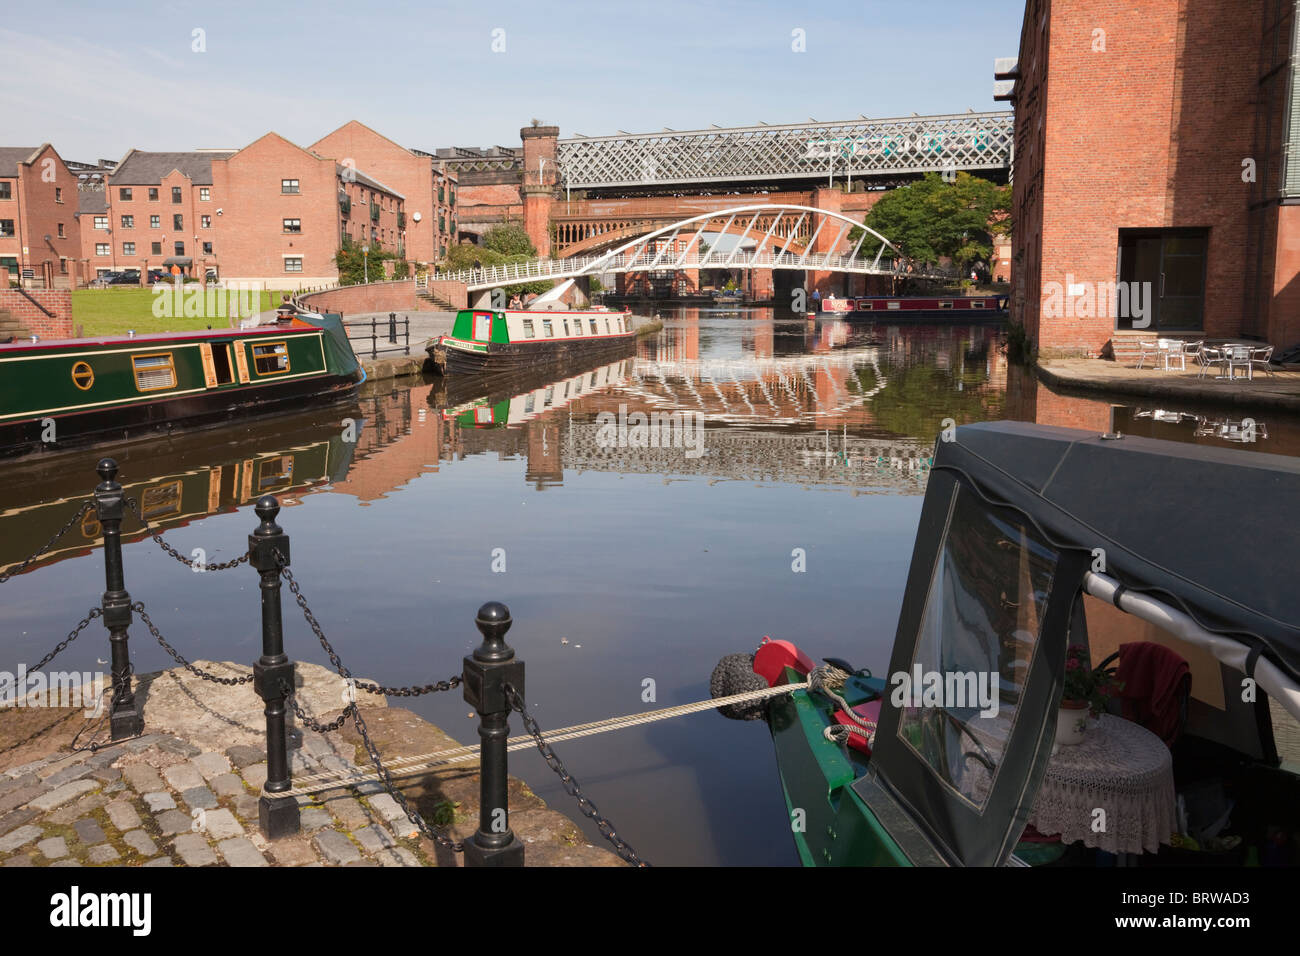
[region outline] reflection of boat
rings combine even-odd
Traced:
[[[721,304],[740,303],[744,302],[746,295],[743,289],[720,289],[712,291],[712,297],[715,302]]]
[[[302,314],[269,325],[237,330],[229,329],[0,345],[0,456],[53,450],[135,434],[222,423],[233,418],[352,398],[364,376],[337,317]]]
[[[600,310],[570,312],[558,311],[500,311],[468,309],[459,311],[451,334],[441,336],[427,348],[438,370],[443,373],[500,373],[552,368],[567,362],[608,359],[631,351],[636,337],[627,312],[616,313]]]
[[[590,368],[555,381],[553,373],[496,377],[486,393],[481,387],[474,398],[455,402],[448,401],[449,392],[434,388],[430,395],[430,403],[441,409],[443,420],[454,421],[461,428],[495,427],[519,424],[551,410],[562,407],[579,397],[623,382],[628,375],[633,359],[626,358],[595,368]]]
[[[324,421],[320,411],[266,421],[253,431],[245,425],[165,436],[112,448],[127,495],[136,499],[144,516],[156,530],[179,526],[212,514],[233,510],[263,495],[299,492],[314,485],[342,480],[346,476],[361,433],[360,411],[343,407],[354,416],[350,430],[342,418]],[[94,456],[72,459],[65,455],[53,459],[41,455],[6,464],[0,471],[0,573],[20,563],[60,529],[99,481],[93,470]],[[86,552],[100,540],[101,529],[92,511],[34,566],[38,566]],[[145,534],[132,516],[125,520],[122,537],[127,542]]]
[[[1008,295],[990,295],[984,296],[869,296],[822,299],[821,312],[840,314],[849,319],[896,322],[917,319],[929,321],[939,318],[946,318],[964,323],[974,321],[997,321],[1007,318]]]
[[[1022,854],[1040,861],[1091,862],[1083,845],[1019,844],[1052,756],[1067,644],[1089,644],[1094,667],[1122,641],[1156,641],[1192,666],[1192,696],[1173,752],[1173,779],[1194,782],[1208,773],[1233,795],[1232,830],[1262,857],[1300,864],[1294,847],[1275,848],[1270,834],[1296,832],[1300,780],[1279,767],[1273,724],[1294,730],[1300,714],[1300,635],[1292,599],[1294,568],[1300,565],[1300,538],[1276,534],[1276,518],[1300,500],[1300,462],[1292,458],[1001,421],[960,427],[950,441],[938,441],[921,516],[887,680],[863,671],[847,674],[838,700],[816,686],[773,698],[766,708],[788,806],[799,856],[806,865],[1000,865]],[[812,660],[780,641],[760,648],[753,667],[773,685],[804,681]],[[1221,514],[1230,507],[1233,534],[1208,537],[1192,515]],[[988,703],[956,698],[969,675],[988,680]],[[935,696],[901,693],[904,676],[922,675]],[[1153,493],[1153,475],[1167,476],[1168,482]],[[1252,694],[1240,693],[1249,674]]]

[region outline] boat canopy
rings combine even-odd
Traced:
[[[1000,865],[1008,860],[1024,827],[1051,754],[1068,642],[1086,640],[1082,593],[1088,593],[1210,649],[1218,659],[1251,676],[1293,714],[1300,712],[1300,635],[1294,581],[1300,562],[1300,538],[1285,517],[1300,501],[1300,461],[1287,457],[1002,421],[961,426],[937,442],[900,615],[870,766],[853,787],[912,862]]]

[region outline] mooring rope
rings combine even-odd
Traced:
[[[806,681],[772,687],[651,711],[577,725],[545,733],[547,741],[552,742],[579,738],[726,706],[763,699],[810,688]],[[478,760],[479,746],[463,746],[441,751],[392,759],[385,762],[393,777],[408,777],[441,766]],[[298,796],[380,780],[377,773],[352,770],[334,770],[297,779],[295,788],[275,793],[276,797]],[[532,735],[521,735],[507,740],[507,751],[526,749],[535,745]]]

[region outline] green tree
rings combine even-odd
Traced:
[[[922,264],[933,265],[945,256],[964,269],[976,262],[992,259],[992,237],[1010,232],[1011,188],[965,173],[957,173],[954,182],[946,182],[938,173],[926,173],[923,179],[888,193],[868,213],[864,224],[887,238],[908,257]],[[873,258],[882,244],[868,233],[859,254]],[[855,244],[864,231],[856,228],[850,231],[849,241]]]
[[[348,236],[344,236],[341,247],[336,254],[336,263],[338,267],[340,285],[365,283],[367,270],[371,282],[384,281],[388,278],[385,273],[384,262],[388,260],[395,260],[393,277],[399,279],[409,277],[409,267],[401,252],[385,249],[377,242],[369,243],[369,254],[363,254],[362,245]]]
[[[486,243],[488,237],[502,229],[517,229],[530,249],[534,248],[521,228],[508,226],[495,228],[487,233],[481,246],[470,243],[459,243],[449,248],[445,262],[447,271],[456,271],[489,266],[526,262],[536,258],[535,249],[532,253],[524,252],[510,254],[488,247]],[[507,301],[517,294],[540,294],[550,289],[554,284],[552,280],[538,280],[505,287]],[[519,247],[514,236],[497,237],[497,244],[509,247]]]
[[[517,225],[508,223],[494,227],[486,232],[483,237],[483,247],[506,256],[525,256],[529,258],[537,258],[537,250],[525,230]]]

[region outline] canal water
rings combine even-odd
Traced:
[[[774,315],[768,310],[663,309],[664,330],[639,342],[635,356],[562,378],[511,383],[486,394],[461,382],[434,380],[372,386],[357,404],[0,468],[0,570],[14,566],[62,526],[93,486],[96,455],[114,453],[130,493],[180,553],[218,563],[237,556],[257,522],[251,503],[267,492],[280,496],[294,574],[345,663],[359,676],[399,685],[448,678],[479,640],[472,618],[484,600],[507,602],[516,622],[507,638],[527,665],[526,697],[544,730],[708,698],[709,673],[723,654],[751,651],[765,635],[795,641],[815,658],[834,656],[881,673],[888,662],[935,436],[947,424],[1007,418],[1300,455],[1300,421],[1262,413],[1244,427],[1239,413],[1059,395],[1004,359],[998,327],[860,324]],[[623,837],[655,864],[792,865],[797,862],[766,725],[731,721],[710,712],[555,745],[566,765]],[[124,544],[127,587],[186,657],[253,662],[260,652],[259,593],[252,569],[194,574],[133,530]],[[1,671],[36,663],[99,599],[103,578],[98,525],[88,516],[38,566],[3,586]],[[408,705],[466,743],[477,725],[459,695],[439,693]],[[576,807],[534,750],[511,755],[511,770],[557,808],[577,818]],[[102,670],[108,643],[97,623],[57,660],[61,669]],[[285,592],[286,646],[294,659],[330,663]],[[144,673],[172,663],[139,625],[131,632],[135,668]]]

